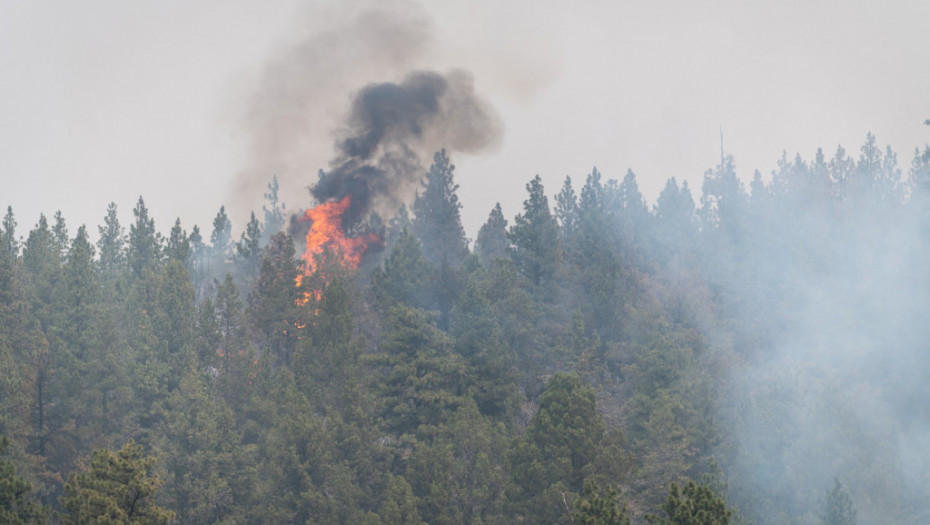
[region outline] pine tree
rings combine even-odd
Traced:
[[[380,412],[384,422],[384,428],[397,435],[417,435],[421,439],[429,439],[437,433],[440,425],[444,423],[465,400],[468,384],[467,369],[462,359],[450,351],[450,341],[447,336],[436,328],[427,312],[399,304],[390,309],[385,320],[385,331],[380,354],[373,358],[374,362],[384,367],[385,373],[380,382],[382,386],[379,397],[382,402]]]
[[[262,254],[261,243],[263,235],[261,226],[253,211],[247,224],[245,230],[241,235],[240,241],[236,243],[236,252],[235,261],[239,274],[244,285],[243,289],[248,291],[251,285],[256,278],[261,267]]]
[[[573,522],[582,525],[632,525],[632,521],[625,507],[619,506],[618,495],[615,489],[609,485],[602,491],[591,479],[585,479],[583,493],[575,501],[574,505]]]
[[[596,409],[593,389],[583,386],[577,375],[558,373],[551,378],[540,399],[539,409],[527,428],[525,435],[511,451],[510,462],[512,475],[509,498],[517,514],[534,523],[560,523],[563,517],[571,511],[571,505],[583,488],[583,480],[595,470],[594,463],[605,434],[605,424]]]
[[[2,243],[0,243],[0,248],[6,251],[8,255],[14,258],[18,256],[19,252],[19,241],[16,237],[15,233],[15,229],[17,225],[13,212],[12,207],[8,206],[2,222],[3,229],[0,233],[0,239],[2,239]]]
[[[5,458],[9,442],[6,436],[0,435],[0,523],[8,525],[24,525],[45,523],[47,518],[47,509],[29,497],[33,485],[19,477],[13,464]]]
[[[264,219],[264,227],[261,233],[261,240],[262,244],[267,243],[273,235],[280,232],[284,226],[285,222],[285,212],[286,208],[285,204],[279,201],[278,190],[279,192],[279,185],[276,174],[267,186],[268,192],[264,194],[264,198],[268,202],[267,206],[263,205]]]
[[[99,256],[99,265],[102,271],[107,274],[117,274],[121,272],[126,261],[126,256],[125,252],[126,242],[125,230],[120,225],[118,217],[116,204],[111,202],[108,206],[107,213],[104,219],[104,225],[98,227],[99,239],[97,244]]]
[[[537,288],[549,282],[555,272],[558,265],[560,248],[558,224],[551,214],[547,198],[544,191],[541,179],[538,175],[526,185],[529,194],[528,199],[524,201],[524,212],[516,216],[514,225],[510,229],[509,236],[513,247],[512,258],[518,270]]]
[[[573,187],[571,178],[567,175],[562,188],[556,196],[555,216],[559,222],[561,232],[563,241],[567,241],[573,237],[578,225],[579,217],[579,209],[576,195]]]
[[[150,473],[156,461],[154,457],[143,456],[142,447],[131,440],[115,453],[105,449],[94,451],[88,470],[72,474],[65,485],[64,494],[60,499],[61,505],[68,513],[59,517],[65,525],[106,524],[143,524],[147,525],[168,524],[174,519],[174,513],[157,505],[153,497],[162,483],[157,476]]]
[[[295,249],[292,238],[284,233],[278,233],[273,236],[266,249],[258,279],[248,298],[248,316],[263,348],[269,351],[276,361],[283,364],[290,364],[292,359],[298,336],[299,314],[296,306],[301,292],[296,283],[299,265],[295,255]]]
[[[189,240],[191,255],[188,265],[197,298],[200,301],[209,294],[210,285],[209,266],[209,256],[207,247],[203,241],[203,237],[198,226],[195,224],[189,236]]]
[[[61,211],[56,211],[55,216],[54,214],[55,223],[52,229],[58,248],[60,257],[64,258],[66,255],[70,244],[70,240],[66,223]]]
[[[180,218],[177,218],[169,236],[166,248],[166,255],[168,259],[177,261],[189,268],[191,253],[191,247],[189,238],[186,231],[182,228]]]
[[[675,483],[671,484],[669,494],[661,509],[666,517],[647,516],[647,520],[650,525],[729,525],[733,512],[727,507],[726,502],[715,494],[707,487],[690,481],[682,488]]]
[[[661,262],[668,262],[674,254],[690,251],[695,242],[697,231],[695,219],[695,205],[685,180],[680,188],[676,180],[673,176],[666,183],[656,202],[655,209],[656,226],[655,241],[655,247]]]
[[[211,377],[191,369],[186,375],[176,390],[166,400],[166,419],[158,434],[155,447],[163,463],[164,480],[159,499],[182,516],[185,523],[241,522],[244,504],[251,495],[251,489],[254,482],[254,466],[241,448],[233,414],[214,389]]]
[[[846,490],[839,481],[839,479],[835,477],[833,487],[828,491],[823,514],[821,518],[824,525],[855,525],[857,522],[857,512],[851,498]]]
[[[149,214],[141,195],[133,212],[136,221],[130,227],[129,240],[127,256],[130,268],[137,279],[143,277],[144,271],[148,269],[154,271],[160,266],[162,249],[161,237],[156,231],[153,218],[149,218]]]
[[[371,289],[376,303],[381,310],[385,312],[394,305],[403,304],[419,308],[436,309],[435,299],[430,292],[435,279],[436,269],[424,255],[420,243],[416,237],[404,230],[400,235],[384,262],[383,268],[376,268],[371,279]]]
[[[212,267],[215,274],[223,275],[232,250],[232,239],[231,235],[232,225],[230,220],[225,210],[225,206],[221,206],[213,221],[213,227],[210,239],[211,243]]]
[[[423,193],[417,195],[413,206],[414,218],[411,229],[423,244],[423,251],[428,259],[438,266],[444,263],[453,268],[458,268],[468,251],[464,229],[461,223],[460,214],[461,205],[456,194],[458,187],[454,182],[454,167],[447,156],[444,149],[436,153],[423,184]]]
[[[382,525],[422,525],[423,523],[417,510],[416,499],[409,484],[404,477],[392,476],[389,481],[387,486],[385,500],[379,509],[379,513]]]
[[[507,235],[507,221],[503,215],[500,203],[496,203],[495,207],[492,210],[487,221],[479,230],[477,237],[475,248],[482,263],[487,266],[492,261],[496,259],[507,258],[510,254],[510,242]]]

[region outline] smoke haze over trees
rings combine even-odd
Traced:
[[[332,259],[301,279],[303,240],[288,236],[275,180],[270,181],[263,215],[252,215],[237,243],[224,207],[205,230],[178,221],[164,234],[140,197],[129,225],[121,225],[115,205],[102,211],[96,239],[58,213],[24,230],[8,208],[0,233],[0,429],[3,440],[1,511],[23,522],[73,521],[103,508],[79,502],[79,494],[99,488],[102,504],[127,513],[123,486],[139,486],[147,514],[188,523],[513,523],[624,522],[686,523],[693,512],[700,523],[920,523],[930,519],[925,497],[930,466],[926,325],[930,222],[930,147],[917,151],[906,165],[869,133],[857,151],[819,152],[811,159],[781,155],[773,172],[744,185],[730,156],[705,173],[699,193],[671,178],[654,204],[644,201],[632,170],[618,180],[596,170],[551,189],[530,175],[521,209],[493,208],[472,246],[461,224],[456,169],[449,151],[436,151],[429,167],[416,172],[416,198],[390,215],[363,214],[361,226],[384,235],[383,249],[370,249],[355,272]],[[126,461],[128,478],[113,481],[100,471],[104,461]]]

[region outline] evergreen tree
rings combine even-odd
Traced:
[[[241,448],[232,412],[215,391],[210,376],[191,370],[166,400],[166,418],[159,431],[155,446],[162,459],[164,478],[160,501],[167,504],[182,517],[185,523],[223,523],[243,521],[244,508],[251,495],[251,488],[255,482],[252,472],[255,466]]]
[[[320,407],[324,413],[347,412],[347,408],[355,401],[359,380],[359,360],[364,350],[364,340],[354,336],[355,324],[351,307],[352,284],[346,277],[334,275],[321,293],[317,308],[310,322],[309,337],[305,337],[298,343],[294,366],[295,377],[298,385],[312,403]]]
[[[32,490],[32,484],[19,477],[13,464],[5,458],[10,441],[6,437],[0,434],[0,523],[11,525],[41,524],[46,522],[47,509],[31,499],[29,494]]]
[[[620,339],[629,321],[625,306],[632,302],[637,282],[635,268],[639,260],[633,245],[629,227],[623,225],[622,218],[625,212],[621,206],[621,190],[615,181],[608,181],[607,185],[602,184],[600,173],[595,169],[588,177],[582,190],[579,206],[579,220],[573,241],[568,248],[564,267],[566,288],[572,291],[574,296],[583,298],[578,305],[587,326],[605,341]]]
[[[231,255],[232,245],[232,238],[231,234],[232,226],[231,222],[225,210],[225,206],[221,206],[213,221],[213,227],[210,238],[211,244],[211,250],[214,266],[214,272],[219,273],[225,269],[225,265]]]
[[[509,498],[517,515],[533,523],[561,523],[564,517],[571,512],[571,505],[581,491],[584,479],[595,472],[594,463],[605,434],[604,421],[596,409],[593,390],[583,386],[577,375],[560,373],[552,377],[540,399],[539,409],[527,428],[525,435],[510,452],[511,478]]]
[[[423,193],[417,195],[413,206],[414,216],[412,231],[421,240],[425,256],[436,265],[440,266],[444,263],[454,269],[459,267],[468,251],[464,229],[461,223],[460,214],[461,205],[456,194],[458,187],[454,182],[454,167],[447,156],[444,149],[435,154],[423,185]]]
[[[66,318],[61,321],[62,337],[79,359],[85,359],[92,343],[92,337],[96,322],[98,293],[99,289],[96,273],[94,269],[94,249],[89,241],[85,227],[81,226],[71,244],[63,270],[64,274],[64,289],[68,300],[60,307]]]
[[[188,267],[191,275],[192,281],[198,301],[202,299],[208,295],[210,286],[209,263],[209,258],[208,249],[204,242],[199,228],[196,224],[190,233],[189,240],[191,254]]]
[[[387,485],[385,500],[379,509],[379,514],[382,525],[422,525],[423,523],[417,510],[416,501],[409,484],[404,477],[392,476]]]
[[[30,417],[31,396],[30,379],[31,348],[29,343],[35,323],[30,314],[30,307],[23,285],[20,261],[14,248],[12,216],[8,214],[10,227],[0,233],[0,434],[15,436],[29,435],[28,424]]]
[[[381,402],[380,412],[385,429],[397,435],[409,434],[428,441],[434,437],[443,423],[465,402],[468,385],[467,369],[462,359],[450,351],[450,341],[447,336],[436,328],[427,312],[399,304],[390,309],[385,320],[385,332],[381,347],[382,353],[373,358],[373,362],[382,366],[384,371],[379,398]]]
[[[150,474],[156,461],[154,457],[143,456],[142,447],[131,440],[115,453],[105,449],[94,451],[88,470],[72,474],[65,485],[64,494],[60,500],[62,507],[68,512],[60,517],[64,525],[107,524],[143,524],[150,525],[171,523],[174,513],[158,506],[153,497],[162,483],[157,476]]]
[[[434,159],[423,184],[423,193],[417,195],[413,207],[415,215],[410,230],[421,240],[424,256],[436,266],[435,280],[428,282],[431,295],[434,299],[434,306],[441,313],[437,322],[442,329],[448,329],[448,317],[458,295],[461,291],[461,265],[468,253],[467,241],[460,217],[461,205],[456,194],[458,187],[454,182],[453,176],[455,167],[446,155],[444,149],[434,155]]]
[[[635,246],[640,252],[649,249],[648,242],[649,212],[644,199],[639,190],[635,175],[632,170],[628,170],[617,190],[616,195],[612,196],[613,204],[616,208],[619,216],[619,222],[624,238],[631,247]]]
[[[23,267],[30,279],[32,296],[31,298],[33,310],[43,323],[43,327],[47,328],[52,314],[49,309],[54,301],[55,290],[59,281],[62,258],[58,245],[53,233],[49,228],[45,215],[40,215],[37,225],[29,234],[23,249],[22,259]]]
[[[3,229],[0,233],[0,239],[3,239],[0,243],[0,249],[5,250],[10,257],[14,258],[18,256],[19,252],[19,240],[16,238],[15,229],[17,225],[13,212],[12,207],[8,206],[2,222]]]
[[[452,313],[449,332],[453,337],[455,351],[464,358],[474,371],[475,383],[472,396],[483,415],[504,420],[513,415],[516,396],[516,374],[514,370],[514,355],[508,345],[504,317],[490,300],[503,290],[491,288],[495,285],[486,272],[472,276]]]
[[[244,289],[248,290],[252,283],[257,278],[261,265],[262,257],[261,242],[263,235],[261,226],[253,212],[247,225],[245,230],[241,235],[241,239],[236,245],[236,253],[235,260],[237,268],[245,285]]]
[[[475,249],[483,265],[489,265],[492,260],[509,257],[510,247],[510,243],[507,234],[507,221],[504,217],[500,203],[497,203],[490,213],[488,220],[479,230],[476,241]]]
[[[737,176],[732,156],[726,156],[714,170],[708,170],[705,174],[702,187],[701,208],[702,227],[707,231],[718,230],[729,236],[730,239],[737,239],[744,225],[744,221],[748,199],[742,183]]]
[[[285,214],[286,208],[285,204],[279,201],[279,186],[276,174],[267,186],[268,192],[263,195],[269,205],[263,205],[264,219],[263,221],[264,227],[261,233],[261,244],[266,244],[274,234],[279,233],[283,228],[285,224]]]
[[[707,487],[690,481],[682,488],[672,482],[668,497],[662,507],[665,517],[647,516],[647,521],[652,525],[726,525],[730,523],[732,512],[727,506],[725,501],[717,496]]]
[[[574,505],[573,522],[582,525],[632,525],[632,521],[625,507],[619,505],[617,492],[610,485],[603,492],[591,479],[585,479],[583,494],[576,499]]]
[[[154,271],[160,263],[162,248],[161,238],[156,231],[153,218],[149,218],[149,214],[141,195],[133,212],[136,221],[130,226],[129,241],[127,255],[130,269],[137,278],[141,278],[146,269]]]
[[[823,513],[821,520],[824,525],[855,525],[857,522],[857,511],[848,493],[836,477],[833,486],[828,492]]]
[[[196,318],[196,309],[194,299],[194,291],[186,268],[180,261],[169,261],[159,279],[158,302],[152,318],[155,324],[155,335],[166,347],[166,355],[162,356],[171,370],[170,389],[174,389],[187,369],[195,363],[194,339]]]
[[[559,223],[563,241],[568,241],[573,237],[577,228],[579,219],[579,208],[576,194],[572,185],[572,179],[567,175],[562,188],[556,196],[555,216]]]
[[[300,322],[300,315],[297,308],[298,301],[301,297],[301,290],[296,286],[299,264],[295,256],[295,250],[292,238],[284,233],[278,233],[272,237],[266,249],[258,279],[249,296],[248,303],[248,316],[259,340],[260,346],[270,352],[276,361],[283,364],[290,364],[292,359],[297,340]]]
[[[679,187],[677,180],[673,177],[668,179],[664,188],[657,199],[655,207],[656,228],[655,241],[660,260],[667,263],[675,254],[689,252],[694,245],[698,233],[694,215],[695,211],[695,205],[686,181]]]
[[[424,255],[420,243],[416,237],[404,229],[398,238],[383,264],[383,268],[377,268],[373,273],[371,279],[371,290],[377,305],[384,313],[394,305],[403,304],[419,308],[436,309],[435,299],[430,292],[432,285],[435,281],[436,269]]]
[[[175,223],[171,230],[166,247],[166,255],[168,259],[177,261],[189,268],[191,253],[191,247],[190,240],[186,231],[182,229],[180,218],[177,218]]]
[[[66,255],[70,244],[70,240],[66,223],[61,211],[56,211],[55,216],[54,214],[55,223],[52,229],[58,248],[60,257],[64,258]]]
[[[480,415],[475,404],[469,402],[457,409],[448,424],[442,426],[435,440],[428,446],[421,444],[409,458],[405,475],[418,499],[419,513],[428,524],[484,523],[500,523],[504,521],[503,510],[504,487],[506,483],[506,472],[499,466],[505,462],[507,439],[502,426],[493,423]]]
[[[528,199],[524,201],[524,212],[516,216],[514,224],[510,229],[509,236],[513,247],[512,258],[518,270],[537,288],[550,281],[556,270],[558,264],[560,247],[558,225],[551,213],[541,180],[538,175],[527,184]]]
[[[386,251],[390,252],[397,240],[403,232],[410,232],[412,225],[408,210],[405,204],[401,204],[396,213],[389,221],[387,227],[387,234],[385,242]]]
[[[98,227],[99,239],[97,244],[99,256],[99,264],[102,271],[108,274],[117,274],[121,272],[126,261],[126,256],[125,252],[126,242],[125,230],[121,226],[118,217],[116,204],[111,202],[108,206],[107,213],[104,219],[104,225]]]

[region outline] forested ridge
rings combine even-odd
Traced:
[[[291,219],[272,180],[263,210],[251,216],[238,239],[223,207],[209,228],[186,230],[180,219],[165,233],[157,228],[141,196],[126,228],[111,204],[97,230],[69,225],[59,212],[23,232],[8,207],[0,238],[0,523],[342,523],[364,524],[553,523],[926,523],[930,433],[928,325],[930,270],[930,147],[916,151],[909,166],[899,167],[896,154],[869,134],[857,154],[781,157],[771,175],[743,184],[730,156],[705,173],[700,194],[670,178],[653,206],[645,203],[632,170],[617,180],[592,172],[547,189],[538,175],[528,181],[522,210],[494,207],[472,243],[461,224],[454,165],[438,151],[410,207],[383,218],[375,213],[349,233],[378,236],[355,270],[324,254],[308,276],[301,256],[306,225]]]

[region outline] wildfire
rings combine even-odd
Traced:
[[[304,278],[316,274],[319,265],[334,262],[349,270],[356,269],[368,247],[381,240],[375,235],[370,233],[360,237],[348,237],[343,229],[342,216],[351,204],[350,196],[345,196],[340,200],[323,203],[305,211],[299,220],[303,222],[310,221],[310,228],[306,237],[306,249],[302,257],[305,264],[304,274],[298,276],[296,284],[300,286]],[[309,292],[318,298],[320,291]]]

